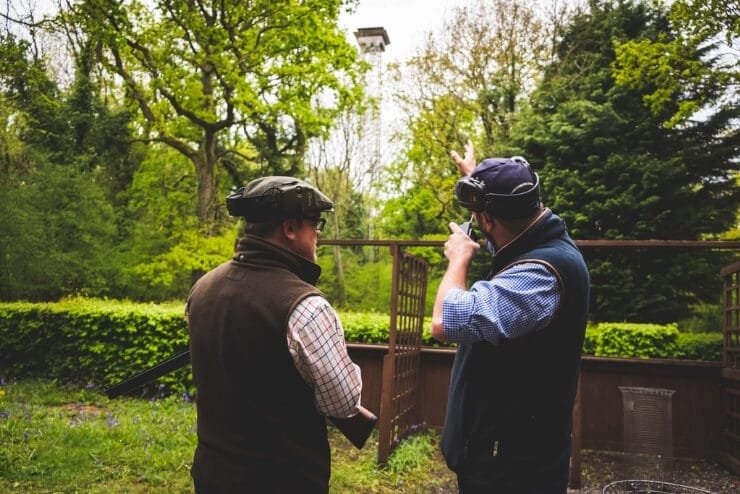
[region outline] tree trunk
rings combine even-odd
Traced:
[[[216,200],[215,195],[215,174],[214,174],[216,158],[215,145],[216,141],[214,132],[206,131],[199,155],[195,162],[197,178],[197,200],[196,211],[199,223],[206,235],[212,235],[215,221]]]

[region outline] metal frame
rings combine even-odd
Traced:
[[[423,259],[404,253],[399,245],[393,245],[391,249],[393,256],[393,270],[388,352],[383,359],[383,369],[379,429],[378,460],[379,465],[385,465],[392,450],[404,439],[420,427],[419,398],[419,379],[421,344],[429,264]]]
[[[726,426],[724,432],[726,446],[721,458],[723,463],[734,472],[740,474],[740,262],[736,262],[724,267],[721,271],[723,282],[723,303],[724,307],[723,328],[723,366],[722,370],[723,384],[723,394]]]

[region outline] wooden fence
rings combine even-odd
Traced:
[[[718,459],[736,471],[740,470],[740,387],[727,385],[723,378],[722,364],[669,360],[615,359],[584,357],[578,395],[574,410],[574,453],[571,459],[571,488],[580,486],[580,448],[623,451],[625,444],[623,397],[620,388],[658,388],[671,393],[671,449],[676,457],[697,457]],[[419,419],[429,427],[439,428],[443,425],[454,350],[425,348],[421,352],[419,376],[417,381],[419,397]],[[350,354],[363,370],[363,402],[372,409],[380,410],[382,401],[383,359],[388,351],[388,345],[355,345],[350,345]],[[580,249],[705,249],[740,250],[740,241],[632,240],[575,240]],[[396,257],[402,248],[416,246],[443,247],[444,241],[394,240],[340,240],[322,239],[320,244],[351,246],[390,246]],[[736,324],[739,311],[736,268],[732,275],[730,288],[725,287],[725,293],[733,293],[725,308],[725,319],[730,313]],[[735,355],[740,355],[737,324],[726,325],[734,336],[730,346]],[[391,321],[397,316],[395,307],[391,307]],[[734,450],[726,444],[728,438],[737,446]],[[729,275],[723,271],[726,281]]]
[[[620,359],[583,356],[582,361],[580,404],[580,442],[581,448],[622,451],[624,442],[622,397],[618,387],[653,387],[676,390],[672,397],[673,415],[673,444],[675,456],[718,459],[723,447],[722,437],[723,421],[721,363],[651,359]],[[421,361],[419,381],[419,412],[422,420],[428,427],[440,429],[444,421],[450,373],[455,350],[423,347],[421,353]],[[349,344],[350,357],[361,367],[364,386],[362,403],[374,410],[379,410],[383,356],[387,353],[387,345]]]

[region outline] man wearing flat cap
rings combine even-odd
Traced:
[[[566,494],[571,450],[572,411],[580,369],[580,357],[587,318],[589,294],[589,276],[583,257],[569,236],[563,220],[541,204],[539,178],[524,158],[488,158],[476,166],[473,145],[468,141],[463,158],[455,151],[450,154],[463,176],[454,187],[457,200],[470,211],[492,254],[491,276],[467,286],[467,270],[480,245],[465,234],[458,224],[450,223],[451,234],[444,248],[449,263],[436,295],[432,321],[432,335],[439,340],[459,344],[452,371],[441,448],[448,465],[457,475],[460,494]]]
[[[229,214],[246,219],[245,234],[239,240],[233,257],[198,280],[191,290],[187,304],[192,369],[196,392],[198,442],[191,471],[196,493],[216,494],[227,493],[327,493],[330,474],[330,455],[325,417],[347,418],[358,413],[362,385],[360,370],[348,357],[342,329],[337,313],[315,286],[322,270],[316,263],[317,238],[325,220],[321,215],[333,209],[332,201],[309,183],[290,177],[275,176],[256,179],[227,197]]]

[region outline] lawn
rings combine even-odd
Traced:
[[[192,493],[189,469],[196,440],[194,405],[176,396],[158,400],[117,399],[111,400],[96,392],[61,386],[50,382],[20,382],[0,387],[0,492],[17,493],[73,492],[92,493]],[[331,493],[417,493],[452,492],[455,480],[439,457],[438,436],[432,432],[421,434],[405,442],[394,452],[386,468],[377,468],[377,430],[362,450],[356,450],[335,428],[329,427],[333,458]]]
[[[132,494],[155,493],[169,494],[192,493],[189,469],[196,441],[194,405],[177,396],[156,400],[122,398],[111,400],[94,391],[61,386],[51,382],[18,382],[0,387],[0,493],[67,493]],[[376,466],[377,446],[377,430],[362,450],[357,450],[335,428],[329,427],[333,463],[330,494],[451,494],[457,492],[454,475],[447,469],[439,452],[438,433],[431,431],[420,433],[403,442],[392,454],[385,469]],[[732,494],[740,492],[739,478],[712,461],[691,459],[677,460],[668,472],[671,481],[706,488],[717,494]],[[604,484],[624,478],[625,457],[619,453],[582,450],[582,490],[569,492],[583,494],[601,494]]]

